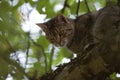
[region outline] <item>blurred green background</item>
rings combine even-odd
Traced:
[[[79,4],[79,0],[0,0],[0,80],[33,80],[31,79],[37,80],[40,78],[39,77],[46,73],[50,72],[56,68],[55,66],[64,62],[69,61],[69,58],[72,58],[73,56],[72,52],[69,51],[65,48],[57,48],[50,44],[46,39],[44,35],[44,33],[40,28],[36,33],[31,32],[35,27],[36,26],[33,22],[34,25],[30,25],[31,21],[30,23],[29,17],[30,19],[30,13],[35,11],[39,12],[39,16],[44,15],[45,17],[46,18],[39,17],[39,19],[43,21],[43,22],[53,17],[58,14],[62,13],[67,16],[74,18],[78,15],[84,14],[90,10],[91,12],[99,9],[106,6],[107,5],[112,5],[116,4],[117,0],[80,0],[80,4]],[[112,80],[120,80],[120,79],[115,77],[115,73],[110,76]],[[30,30],[25,30],[26,27],[30,28],[28,29]],[[29,24],[25,24],[27,21],[28,23]],[[34,21],[34,18],[31,20]],[[23,24],[24,24],[24,28],[23,29]],[[79,5],[79,9],[78,6],[78,4]]]

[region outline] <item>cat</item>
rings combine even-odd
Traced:
[[[110,32],[109,27],[111,30],[114,28],[110,27],[110,26],[114,24],[115,22],[119,21],[120,17],[119,19],[118,16],[120,12],[120,8],[117,6],[112,6],[110,7],[106,7],[98,11],[92,12],[87,13],[80,16],[75,19],[71,19],[67,17],[62,14],[59,14],[55,17],[44,23],[38,23],[37,25],[44,31],[49,42],[56,46],[61,47],[65,46],[70,50],[75,53],[79,54],[80,52],[85,50],[91,45],[95,43],[97,43],[101,40],[105,38],[110,38],[111,37],[110,34],[109,34],[105,32]],[[105,21],[106,23],[103,22]],[[109,39],[105,39],[107,40]],[[110,37],[107,37],[108,36]]]
[[[70,19],[61,14],[58,15],[54,18],[53,18],[47,22],[38,24],[36,25],[40,26],[45,33],[46,34],[46,38],[50,41],[50,43],[54,44],[56,46],[61,47],[65,46],[70,50],[75,53],[79,53],[81,50],[79,49],[83,46],[81,45],[80,44],[86,39],[84,38],[90,37],[91,39],[91,35],[92,36],[90,32],[92,25],[93,22],[91,14],[87,15],[83,15],[79,17],[76,19]],[[90,35],[85,35],[88,34]],[[80,27],[79,25],[80,23]]]

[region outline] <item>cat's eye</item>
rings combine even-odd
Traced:
[[[69,28],[65,30],[70,31],[73,29]]]
[[[64,30],[60,32],[59,36],[63,36],[65,32],[64,31]]]
[[[71,31],[73,29],[68,29],[66,30]]]
[[[51,36],[51,40],[54,40],[54,38],[55,37]]]
[[[54,38],[51,34],[47,34],[46,38],[47,36],[47,39],[52,40],[54,40]]]

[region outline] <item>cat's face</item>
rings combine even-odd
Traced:
[[[70,23],[67,17],[66,17],[62,15],[60,15],[56,16],[56,17],[52,19],[47,22],[38,24],[36,25],[40,26],[45,33],[46,34],[46,38],[48,39],[50,43],[55,44],[53,45],[57,46],[61,47],[66,45],[69,44],[69,43],[71,40],[74,34],[74,29],[73,24]]]

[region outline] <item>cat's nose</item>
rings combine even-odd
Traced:
[[[60,46],[63,46],[61,47],[66,46],[67,42],[68,41],[64,40],[60,42]]]
[[[57,42],[59,43],[54,43],[55,46],[59,47],[63,47],[64,45],[64,43],[62,42]]]
[[[58,42],[53,44],[58,47],[62,47],[63,43],[62,45],[61,42]]]
[[[64,42],[60,42],[60,46],[64,46]]]

